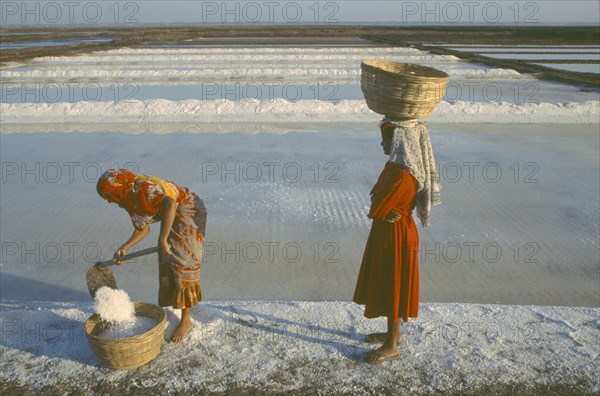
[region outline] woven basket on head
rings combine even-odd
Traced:
[[[104,338],[100,337],[101,333],[107,329],[107,323],[101,320],[99,314],[94,314],[87,319],[84,325],[84,330],[91,348],[95,355],[104,366],[115,369],[130,369],[138,367],[148,362],[158,355],[163,341],[164,333],[166,326],[166,317],[162,308],[156,305],[145,303],[134,303],[136,316],[142,316],[154,319],[157,323],[153,328],[141,334],[130,337],[122,338]]]
[[[361,87],[367,104],[370,109],[391,119],[418,119],[430,115],[437,104],[443,99],[449,78],[446,73],[433,68],[412,64],[406,64],[388,61],[374,60],[366,60],[361,63]]]

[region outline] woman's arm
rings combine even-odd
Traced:
[[[169,196],[165,196],[160,202],[162,209],[162,214],[161,227],[158,244],[160,249],[163,254],[171,254],[171,248],[168,242],[168,237],[174,222],[176,211],[178,205],[176,201]]]
[[[372,219],[383,220],[388,221],[393,223],[399,219],[399,215],[392,210],[396,205],[400,198],[400,191],[401,183],[399,181],[390,184],[386,190],[381,191],[380,195],[375,195],[372,200],[368,217]]]
[[[116,251],[113,258],[113,262],[118,265],[122,265],[124,263],[121,261],[119,261],[119,257],[126,255],[128,250],[135,245],[145,238],[148,234],[151,228],[146,224],[140,229],[134,229],[132,236]]]

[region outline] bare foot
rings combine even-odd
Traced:
[[[370,333],[365,336],[365,341],[369,343],[382,343],[382,344],[386,341],[387,335],[387,333]],[[401,335],[400,334],[397,342],[398,346],[403,340]]]
[[[398,359],[399,355],[398,349],[394,347],[390,347],[385,344],[382,347],[366,353],[364,356],[364,360],[369,363],[380,363],[386,361]]]
[[[183,341],[186,337],[193,327],[193,325],[190,319],[188,318],[189,319],[182,318],[177,328],[174,332],[171,337],[171,341],[177,343],[179,343]]]

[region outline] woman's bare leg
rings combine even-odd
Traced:
[[[193,326],[191,319],[191,308],[182,308],[182,315],[178,326],[171,337],[171,341],[177,343],[182,342],[192,328]]]
[[[388,329],[386,339],[381,347],[369,352],[365,356],[365,361],[373,363],[388,360],[399,355],[397,345],[400,339],[400,326],[399,319],[388,317],[388,324],[387,322]]]
[[[387,338],[388,333],[386,332],[374,332],[376,333],[371,333],[366,335],[365,337],[365,341],[373,344],[378,343],[383,344]],[[401,333],[398,340],[398,344],[401,344],[403,340],[402,334]]]

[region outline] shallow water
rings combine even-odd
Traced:
[[[600,74],[600,64],[580,64],[558,63],[536,63],[538,64],[547,67],[562,70],[572,71],[579,72]]]
[[[97,198],[94,183],[101,172],[111,166],[129,167],[141,173],[154,174],[177,182],[200,194],[208,207],[207,244],[201,282],[206,300],[350,300],[371,221],[366,216],[369,203],[368,194],[386,159],[381,152],[376,125],[339,124],[313,125],[318,133],[199,134],[133,135],[114,133],[72,134],[0,134],[3,175],[0,228],[3,244],[1,299],[26,300],[88,300],[84,274],[93,262],[111,257],[117,245],[127,239],[132,229],[124,211]],[[429,124],[443,187],[442,205],[433,208],[432,227],[421,230],[421,300],[489,303],[596,306],[598,298],[598,242],[599,206],[597,125]],[[146,257],[113,269],[118,283],[135,301],[156,301],[158,276],[155,257]],[[142,247],[152,246],[157,237],[157,226]]]
[[[0,45],[0,50],[4,50],[21,49],[39,47],[47,47],[69,45],[73,44],[86,43],[92,43],[109,42],[113,40],[112,38],[91,38],[89,39],[58,39],[39,41],[12,42],[2,42]]]
[[[505,54],[489,53],[485,53],[484,55],[491,58],[498,59],[532,60],[557,60],[566,61],[587,60],[591,60],[600,61],[600,54],[596,53],[574,54],[529,54],[509,53]]]
[[[555,47],[551,46],[532,46],[528,47],[518,46],[490,46],[480,47],[464,45],[464,46],[447,47],[448,49],[462,51],[485,53],[489,52],[500,53],[551,53],[555,52],[562,53],[570,53],[574,52],[579,53],[597,54],[600,50],[600,46],[592,47],[594,46],[571,46],[567,47],[563,46],[559,46]]]
[[[547,46],[497,46],[491,45],[487,46],[471,45],[466,44],[457,46],[449,45],[445,47],[452,50],[478,53],[484,56],[497,59],[539,61],[536,64],[562,70],[600,74],[600,64],[597,63],[589,64],[568,63],[568,61],[587,60],[600,61],[600,46],[579,46],[575,45]],[[542,60],[553,60],[564,61],[564,63],[543,63]],[[434,44],[436,45],[445,46],[444,44]]]

